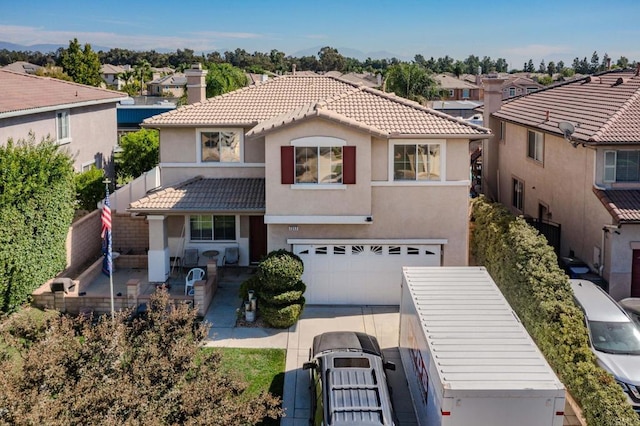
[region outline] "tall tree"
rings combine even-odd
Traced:
[[[555,65],[554,61],[550,61],[548,65],[547,66],[547,72],[549,76],[553,76],[553,75],[557,70],[556,63]]]
[[[71,77],[74,82],[97,87],[101,85],[103,81],[101,77],[101,64],[98,55],[91,48],[90,44],[85,44],[82,50],[76,37],[70,43],[68,49],[64,50],[61,56],[61,64],[65,73]]]
[[[547,68],[544,59],[542,59],[539,65],[538,72],[541,73],[545,73],[547,72]]]
[[[424,104],[428,100],[438,98],[438,88],[437,84],[428,71],[416,64],[401,63],[401,64],[391,66],[387,71],[384,90],[388,92],[393,92],[397,95]]]
[[[206,76],[206,97],[212,97],[244,87],[247,83],[247,78],[245,74],[242,70],[227,63],[216,64],[216,62],[208,65],[208,72]]]
[[[534,64],[533,63],[532,59],[528,59],[530,60],[527,62],[525,71],[528,72],[535,72]]]
[[[594,51],[592,55],[590,64],[589,65],[589,73],[594,73],[598,71],[600,66],[599,57],[597,53],[597,51]]]
[[[344,56],[339,53],[337,49],[327,46],[320,49],[318,53],[318,57],[322,71],[338,71],[342,72],[344,68],[345,64],[345,60]]]
[[[159,158],[159,138],[157,130],[151,129],[143,129],[138,131],[125,134],[120,140],[119,144],[122,150],[116,157],[116,166],[118,178],[125,181],[131,178],[135,178],[152,169],[158,164]]]
[[[623,69],[625,69],[629,67],[629,59],[624,56],[622,56],[617,60],[616,65],[619,67]]]

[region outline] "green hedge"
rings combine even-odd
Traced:
[[[67,153],[62,151],[51,141],[46,141],[36,144],[32,133],[28,140],[21,140],[15,143],[10,139],[5,146],[0,146],[0,310],[5,312],[14,310],[27,300],[32,291],[43,283],[52,278],[66,267],[66,236],[74,214],[75,192],[72,158]]]
[[[588,346],[588,336],[582,313],[573,301],[571,289],[567,277],[558,265],[556,254],[539,233],[522,219],[514,216],[500,204],[491,204],[482,197],[473,200],[473,215],[475,222],[472,233],[471,250],[478,264],[485,266],[547,359],[569,391],[582,407],[583,413],[589,425],[640,425],[640,419],[627,402],[625,394],[612,376],[596,365],[594,356]]]

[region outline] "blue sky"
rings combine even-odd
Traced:
[[[541,1],[394,0],[342,0],[306,1],[302,0],[150,1],[146,2],[113,0],[107,2],[66,0],[62,2],[43,1],[13,2],[2,0],[0,4],[0,41],[26,45],[50,43],[67,45],[75,36],[81,44],[139,50],[192,49],[198,54],[220,49],[268,52],[274,48],[291,56],[306,49],[323,46],[334,47],[347,56],[346,49],[356,49],[366,54],[383,51],[403,59],[412,59],[416,53],[435,58],[446,55],[462,60],[471,55],[506,58],[511,67],[519,68],[531,57],[536,67],[543,58],[545,62],[562,60],[569,66],[575,57],[590,59],[594,49],[601,58],[607,53],[615,61],[621,56],[640,61],[640,0],[619,0],[614,2],[565,0]]]

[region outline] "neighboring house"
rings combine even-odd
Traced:
[[[103,80],[109,87],[113,87],[117,90],[121,90],[126,83],[126,81],[121,77],[122,73],[133,70],[129,65],[119,66],[120,65],[105,64],[101,65],[101,76]]]
[[[86,170],[93,165],[99,168],[106,168],[110,176],[112,171],[110,167],[112,152],[117,143],[116,120],[116,106],[119,101],[126,98],[126,94],[46,77],[40,77],[0,70],[0,144],[5,144],[10,137],[15,141],[27,138],[30,132],[34,134],[37,142],[48,136],[62,147],[68,150],[73,157],[76,171]]]
[[[43,67],[38,65],[23,61],[17,61],[10,64],[0,68],[1,69],[7,71],[11,71],[19,73],[35,75],[38,70]]]
[[[121,101],[117,106],[117,122],[118,136],[131,132],[140,130],[141,124],[144,120],[153,116],[167,112],[176,108],[176,104],[166,100],[159,100],[155,98],[152,104],[145,102],[135,102],[141,98],[128,98]],[[150,100],[145,96],[143,100]]]
[[[152,96],[163,96],[170,95],[168,96],[179,98],[184,95],[185,88],[187,81],[184,73],[174,73],[176,74],[171,74],[160,77],[148,83],[147,86],[148,94]]]
[[[470,119],[479,114],[477,110],[483,103],[480,101],[459,100],[461,101],[441,100],[435,100],[430,102],[432,108],[436,110],[455,117],[460,117],[466,119]],[[482,124],[480,121],[475,124]]]
[[[541,89],[545,87],[532,79],[527,77],[514,75],[506,75],[505,80],[502,86],[502,93],[503,99],[511,98],[513,97],[531,93]]]
[[[240,247],[240,266],[256,262],[273,249],[289,249],[301,257],[305,268],[303,280],[307,285],[306,301],[317,304],[332,303],[399,304],[401,267],[407,265],[468,265],[469,143],[489,136],[489,130],[431,110],[411,101],[333,77],[313,75],[291,75],[279,77],[210,99],[204,99],[204,70],[187,70],[189,105],[144,121],[143,127],[159,128],[162,189],[130,204],[128,212],[146,216],[149,226],[149,281],[164,282],[170,273],[170,257],[181,255],[185,247],[224,252],[228,246]],[[222,253],[217,262],[223,265]]]
[[[437,74],[433,76],[440,87],[446,100],[451,101],[477,101],[482,100],[483,95],[481,86],[472,83],[463,79],[459,79],[454,76],[443,74]]]
[[[613,71],[551,86],[525,96],[501,102],[501,79],[485,79],[485,122],[497,137],[483,148],[483,191],[510,208],[513,212],[557,228],[560,235],[560,256],[574,255],[584,260],[608,281],[610,294],[618,300],[630,296],[640,297],[640,78],[637,72],[617,72]]]
[[[327,76],[339,78],[346,81],[356,84],[363,85],[370,88],[381,88],[383,82],[381,73],[376,75],[371,73],[354,73],[356,72],[344,73],[344,74],[338,71],[330,71],[323,74]]]

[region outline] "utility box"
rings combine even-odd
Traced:
[[[419,424],[448,426],[477,425],[560,426],[564,423],[565,389],[484,267],[404,267],[400,311],[400,354]]]

